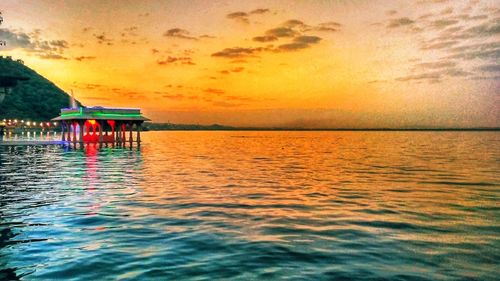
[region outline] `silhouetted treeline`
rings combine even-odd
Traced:
[[[239,127],[227,126],[216,124],[209,125],[189,124],[156,123],[146,122],[143,127],[145,131],[184,130],[188,131],[191,130],[201,130],[224,131],[500,131],[500,128],[293,128],[271,127]]]

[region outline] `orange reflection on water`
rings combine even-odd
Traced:
[[[136,209],[135,214],[139,216],[156,215],[181,219],[199,219],[205,222],[205,227],[227,232],[221,224],[230,225],[249,239],[262,240],[289,239],[285,234],[274,235],[272,229],[284,223],[292,224],[295,229],[318,233],[346,229],[363,231],[369,233],[383,233],[399,239],[436,239],[434,230],[461,228],[465,224],[477,226],[491,223],[491,218],[472,216],[474,207],[495,204],[491,199],[474,200],[470,196],[487,195],[489,191],[481,187],[481,183],[493,181],[481,172],[481,166],[496,167],[495,156],[482,141],[485,135],[465,137],[459,132],[439,133],[423,132],[149,132],[145,134],[143,153],[145,178],[141,185],[147,202],[164,205],[165,208]],[[440,235],[442,240],[479,242],[474,236],[459,235],[454,231]],[[471,148],[476,157],[469,157]],[[416,232],[410,229],[424,229]],[[485,137],[495,138],[494,134]]]

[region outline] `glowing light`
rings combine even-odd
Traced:
[[[88,120],[89,124],[94,125],[96,124],[96,120],[91,119],[93,120]]]

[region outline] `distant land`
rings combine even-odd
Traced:
[[[144,130],[155,131],[500,131],[499,127],[491,128],[313,128],[315,129],[307,128],[296,128],[274,127],[240,127],[228,126],[217,124],[208,125],[190,124],[155,123],[151,122],[146,122],[144,125]]]
[[[12,119],[16,118],[23,119],[29,119],[35,121],[44,121],[49,120],[59,115],[61,108],[68,107],[70,96],[52,82],[42,76],[27,66],[20,60],[0,56],[0,76],[21,76],[29,78],[29,80],[20,82],[10,93],[6,95],[4,100],[0,105],[0,118]],[[209,125],[189,124],[179,124],[146,122],[143,130],[158,131],[500,131],[499,127],[491,128],[438,128],[422,127],[400,128],[315,128],[277,127],[239,127],[216,124]],[[80,102],[76,102],[82,106]]]

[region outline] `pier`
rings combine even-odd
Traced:
[[[96,106],[98,107],[89,107],[69,108],[61,109],[61,115],[51,120],[60,122],[61,126],[61,133],[62,137],[61,141],[74,144],[80,144],[80,146],[90,143],[109,145],[124,146],[128,143],[131,147],[134,142],[139,146],[141,142],[141,132],[142,122],[151,120],[141,114],[140,109],[134,108],[111,108]]]

